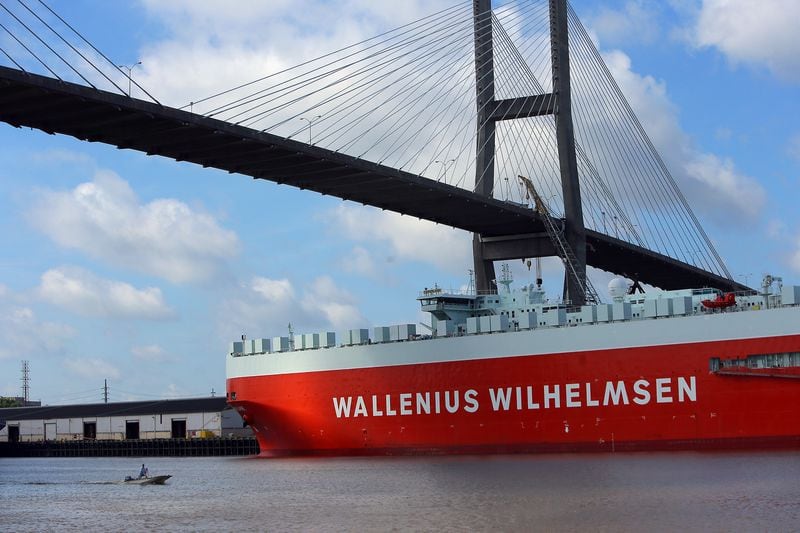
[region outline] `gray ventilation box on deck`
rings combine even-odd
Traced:
[[[632,317],[632,309],[631,304],[627,302],[617,303],[612,304],[613,308],[613,320],[615,321],[630,320]]]
[[[399,325],[399,331],[401,340],[405,339],[410,340],[417,335],[416,328],[416,324],[405,324],[403,325]]]
[[[247,339],[243,341],[243,351],[244,355],[250,355],[254,353],[253,348],[254,350],[253,340],[251,339]]]
[[[693,305],[691,296],[684,296],[682,297],[678,297],[672,298],[672,306],[673,314],[680,316],[692,314],[693,310]]]
[[[349,331],[350,335],[350,340],[353,345],[367,344],[369,341],[369,334],[368,329],[353,329]]]
[[[643,311],[642,315],[646,318],[657,318],[657,305],[655,299],[647,299],[644,303]]]
[[[611,304],[596,304],[596,316],[597,322],[611,322],[613,314]]]
[[[294,334],[292,337],[292,348],[295,350],[302,350],[306,348],[305,343],[304,335],[300,334]]]
[[[402,324],[400,325],[394,325],[390,326],[390,340],[395,341],[401,341],[408,340],[412,337],[416,335],[416,326],[413,324]]]
[[[656,300],[657,304],[657,316],[662,317],[667,317],[673,315],[672,303],[672,299],[666,298],[660,298]]]
[[[316,349],[320,347],[320,335],[317,333],[307,333],[303,335],[304,347],[306,349]]]
[[[467,334],[476,334],[481,332],[480,325],[479,317],[467,317]]]
[[[384,343],[390,341],[390,327],[386,326],[379,326],[373,328],[373,341],[377,343]]]
[[[509,327],[509,321],[507,315],[493,315],[489,317],[490,319],[490,331],[493,332],[507,331]]]
[[[438,320],[436,326],[436,337],[443,337],[454,334],[456,331],[456,327],[454,321],[450,320]]]
[[[800,286],[792,285],[784,285],[781,290],[781,297],[782,305],[800,305]]]
[[[260,339],[253,339],[253,353],[269,353],[271,350],[271,340],[262,338]]]
[[[327,348],[336,346],[336,336],[334,332],[323,332],[319,334],[320,336],[320,343],[323,348]]]
[[[272,352],[285,352],[289,351],[289,347],[290,345],[288,336],[282,336],[278,337],[274,337],[272,340]]]
[[[479,329],[480,333],[486,333],[491,332],[491,316],[478,316],[479,322]]]
[[[579,323],[593,323],[597,321],[597,313],[595,305],[583,305],[578,313],[576,313],[579,319]]]
[[[230,343],[229,352],[229,354],[243,354],[244,348],[244,343],[241,341],[234,341]]]

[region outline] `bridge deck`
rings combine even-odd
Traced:
[[[192,163],[289,185],[432,221],[489,237],[542,233],[545,227],[533,211],[525,207],[482,196],[470,191],[354,157],[169,107],[0,66],[0,120],[17,127],[31,127],[53,134],[66,134],[85,141],[99,142]],[[744,288],[734,282],[663,255],[587,229],[587,261],[592,266],[667,289],[703,286],[713,286],[728,290]]]

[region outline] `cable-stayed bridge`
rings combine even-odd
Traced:
[[[0,69],[0,120],[19,127],[24,126],[283,183],[444,224],[473,232],[478,289],[491,289],[494,260],[561,255],[548,228],[556,227],[572,252],[577,274],[566,282],[571,302],[584,302],[586,264],[663,288],[678,288],[707,285],[727,290],[743,289],[731,277],[573,11],[562,0],[520,0],[491,10],[489,0],[462,3],[382,35],[177,108],[162,104],[136,83],[132,73],[117,66],[42,1],[18,0],[18,6],[0,4]],[[519,176],[525,175],[553,218],[546,224]]]

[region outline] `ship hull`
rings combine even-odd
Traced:
[[[593,350],[523,353],[488,357],[447,355],[436,361],[434,343],[425,357],[433,361],[392,364],[390,359],[347,368],[288,372],[271,367],[268,372],[228,377],[229,401],[253,428],[263,455],[340,455],[556,452],[798,447],[800,441],[800,381],[793,372],[778,374],[732,375],[710,371],[711,359],[741,359],[753,354],[800,353],[800,334],[787,334],[741,338],[714,331],[715,323],[708,322],[708,336],[717,340],[624,346]],[[567,327],[558,334],[566,346],[572,334]],[[397,343],[408,345],[407,350],[416,350],[415,343]],[[365,354],[381,348],[364,347]]]

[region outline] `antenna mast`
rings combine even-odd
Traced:
[[[30,384],[30,376],[29,361],[23,359],[21,369],[22,367],[22,388],[23,406],[27,406],[29,402]]]

